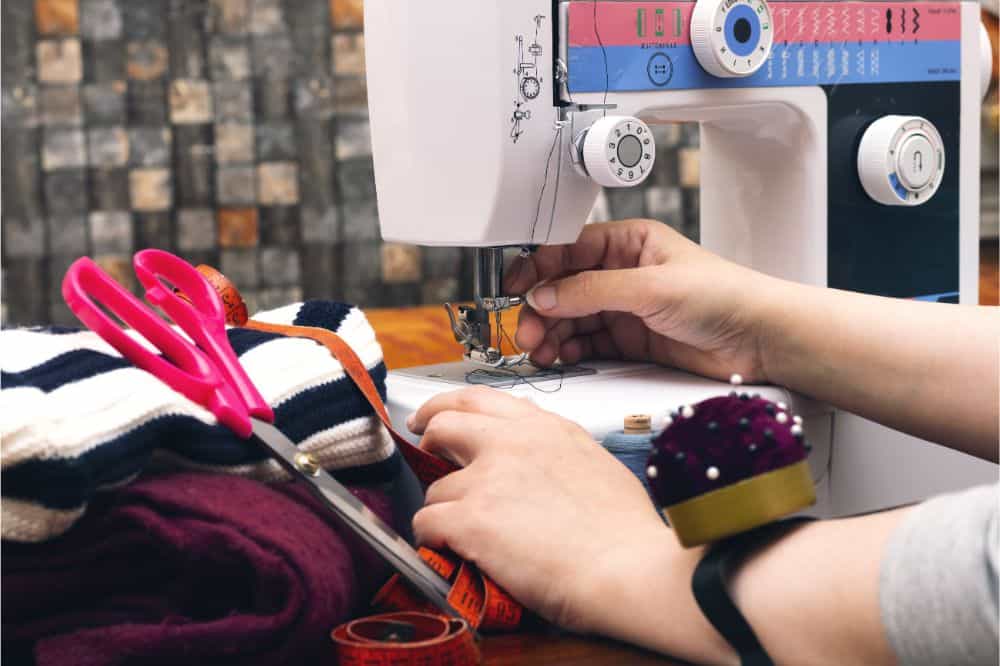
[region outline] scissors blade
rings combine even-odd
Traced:
[[[461,616],[447,600],[450,589],[448,582],[433,570],[405,540],[341,484],[321,468],[317,467],[314,473],[302,468],[302,453],[291,440],[270,423],[252,418],[253,434],[269,449],[278,463],[297,478],[305,480],[315,496],[319,499],[446,615],[460,620]]]

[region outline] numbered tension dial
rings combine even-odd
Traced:
[[[625,187],[637,185],[647,178],[655,160],[655,142],[648,126],[637,118],[625,116],[607,116],[594,123],[583,138],[582,155],[587,174],[598,183],[607,187]]]
[[[697,0],[691,18],[691,42],[696,58],[707,72],[718,77],[744,77],[753,74],[764,64],[770,54],[773,42],[773,28],[770,8],[765,0]]]

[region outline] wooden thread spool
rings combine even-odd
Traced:
[[[629,434],[645,434],[651,432],[652,419],[650,415],[644,414],[627,415],[624,420],[624,433]]]

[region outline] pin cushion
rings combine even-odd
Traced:
[[[746,394],[733,394],[709,399],[695,405],[684,406],[668,418],[668,425],[654,441],[646,472],[649,486],[683,546],[689,547],[711,542],[759,526],[800,510],[815,502],[815,487],[806,461],[808,446],[803,439],[801,419],[789,412],[786,405]]]

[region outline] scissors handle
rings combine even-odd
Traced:
[[[220,422],[247,439],[252,433],[252,424],[247,406],[210,357],[183,338],[155,313],[115,281],[89,258],[83,257],[72,263],[63,280],[62,293],[67,304],[80,320],[138,367],[151,373],[182,394],[213,412]],[[156,354],[126,332],[102,309],[100,305],[136,331],[164,354]],[[187,317],[187,323],[192,324],[192,317]]]
[[[229,343],[225,328],[226,314],[220,295],[195,267],[173,254],[158,249],[148,249],[135,254],[133,262],[137,277],[146,290],[145,295],[149,302],[159,307],[213,360],[225,383],[237,393],[249,416],[271,423],[274,418],[273,411],[250,379]],[[176,290],[163,283],[165,278]]]

